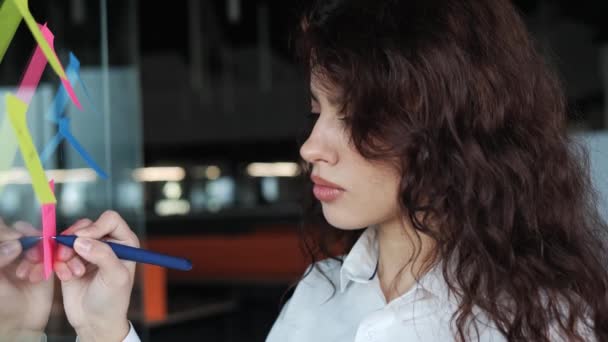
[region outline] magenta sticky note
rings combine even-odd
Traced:
[[[39,83],[44,70],[47,64],[47,60],[39,46],[37,46],[34,51],[18,88],[16,96],[21,100],[27,104],[29,104],[34,93]],[[45,25],[39,25],[40,29],[50,46],[53,46],[54,35],[50,32],[45,23]]]
[[[82,110],[83,109],[81,104],[78,99],[73,88],[72,87],[70,82],[67,77],[66,78],[62,78],[61,81],[67,92],[69,96],[78,109]]]
[[[54,258],[53,258],[55,247],[55,243],[53,238],[56,234],[56,204],[42,204],[42,215],[43,255],[44,277],[48,280],[52,273],[53,262]],[[54,181],[50,180],[49,184],[54,192]]]
[[[40,45],[37,45],[22,79],[16,96],[28,105],[38,85],[43,72],[47,64],[48,60],[43,51]],[[82,110],[82,106],[69,80],[65,76],[61,81],[73,103],[77,106],[78,109]],[[54,47],[54,36],[45,23],[44,25],[37,24],[45,40],[51,49],[51,51],[56,57],[56,53]],[[59,65],[59,66],[63,72],[63,67]]]

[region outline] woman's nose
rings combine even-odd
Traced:
[[[336,164],[338,160],[338,156],[336,150],[331,141],[331,134],[317,121],[311,133],[300,149],[300,154],[303,159],[309,163],[313,164],[320,163],[326,163],[332,165]]]

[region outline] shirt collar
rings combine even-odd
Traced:
[[[365,230],[353,246],[343,262],[340,272],[340,291],[343,292],[351,281],[359,283],[366,283],[372,280],[376,274],[378,263],[378,243],[376,237],[376,227],[372,226],[365,229]]]
[[[377,230],[377,226],[369,226],[362,234],[356,242],[344,260],[340,270],[340,291],[343,292],[351,281],[359,283],[368,283],[376,276],[378,265],[379,255],[378,251]],[[448,287],[442,272],[443,262],[440,261],[421,277],[415,287],[423,290],[440,300],[448,300]]]

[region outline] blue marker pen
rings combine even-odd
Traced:
[[[38,236],[26,236],[21,238],[20,237],[19,241],[22,247],[22,250],[25,251],[33,247],[37,244],[42,240],[42,237]]]
[[[182,258],[167,255],[154,252],[139,248],[132,247],[112,242],[102,241],[109,245],[119,259],[132,261],[149,264],[185,271],[188,271],[192,269],[192,264],[189,260]],[[57,243],[73,248],[73,246],[77,236],[73,235],[59,235],[54,238]]]

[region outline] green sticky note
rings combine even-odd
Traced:
[[[18,144],[9,120],[8,115],[6,115],[3,119],[0,125],[0,172],[4,172],[9,170],[13,164],[18,148]],[[1,195],[4,185],[4,184],[0,182],[0,193]]]
[[[4,56],[10,44],[21,21],[22,17],[18,9],[12,0],[5,0],[0,8],[0,62],[2,62]]]
[[[27,125],[26,114],[28,105],[15,96],[9,93],[6,97],[6,105],[7,113],[15,133],[22,156],[31,177],[33,187],[37,198],[41,204],[52,204],[56,203],[56,199],[50,186],[40,160]]]
[[[44,37],[29,9],[27,0],[12,0],[25,21],[28,27],[49,63],[58,76],[62,79],[66,79],[66,75],[54,51]],[[4,0],[7,1],[12,1],[10,0]]]

